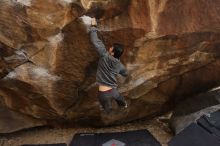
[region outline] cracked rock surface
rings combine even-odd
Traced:
[[[0,7],[0,120],[0,133],[8,133],[19,130],[44,125],[61,125],[70,126],[78,124],[88,126],[103,126],[122,123],[161,114],[172,108],[175,103],[220,85],[220,31],[220,1],[194,0],[125,0],[121,1],[113,0],[0,0]],[[114,107],[115,112],[110,116],[105,115],[101,110],[97,98],[96,100],[97,89],[94,85],[98,56],[89,40],[87,29],[79,18],[84,15],[94,16],[99,18],[100,37],[108,49],[114,41],[125,44],[125,52],[121,60],[129,71],[129,77],[126,81],[119,76],[119,89],[129,103],[129,108],[125,110]],[[4,123],[10,123],[6,127]]]

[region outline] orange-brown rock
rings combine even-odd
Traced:
[[[121,123],[152,116],[166,112],[176,102],[219,85],[220,62],[219,58],[220,52],[220,22],[220,2],[216,1],[196,0],[126,0],[122,1],[114,0],[82,0],[78,1],[64,0],[1,0],[0,5],[0,78],[0,107],[12,115],[5,117],[5,121],[16,120],[20,114],[23,119],[18,119],[20,125],[13,122],[7,127],[0,123],[0,133],[11,132],[25,128],[48,124],[76,125],[74,124],[101,126]],[[114,112],[109,116],[100,110],[100,106],[96,97],[95,75],[98,56],[90,42],[86,28],[79,17],[85,14],[99,18],[100,37],[108,48],[114,42],[119,42],[125,44],[125,53],[122,57],[122,61],[129,71],[128,79],[119,78],[119,89],[129,103],[129,109],[119,109],[114,105]]]

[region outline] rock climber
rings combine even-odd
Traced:
[[[91,22],[90,33],[90,38],[92,43],[96,49],[99,55],[98,67],[97,69],[96,78],[96,82],[98,85],[99,90],[98,93],[98,98],[104,110],[109,114],[112,110],[112,99],[115,100],[119,107],[122,107],[127,108],[127,104],[123,96],[118,92],[117,87],[117,81],[116,76],[119,74],[125,77],[129,75],[126,69],[122,63],[120,62],[120,58],[123,53],[124,50],[122,45],[118,43],[114,43],[113,46],[106,50],[106,48],[102,41],[98,38],[97,33],[98,29],[97,28],[97,22],[95,18],[92,18]]]

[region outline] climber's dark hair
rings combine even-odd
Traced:
[[[118,59],[120,58],[124,51],[124,49],[123,45],[118,43],[114,43],[113,45],[113,49],[114,55],[113,56]]]

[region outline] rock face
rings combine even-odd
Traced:
[[[23,121],[30,121],[22,124],[10,123],[9,128],[0,123],[0,133],[6,133],[25,128],[48,124],[75,125],[75,124],[101,126],[122,123],[163,113],[176,102],[219,85],[220,81],[220,61],[219,57],[220,53],[220,1],[194,0],[126,0],[122,1],[114,0],[36,0],[0,0],[0,7],[0,91],[0,107],[8,114],[5,120],[10,119],[21,121],[17,115],[21,115]],[[94,85],[97,60],[98,56],[90,42],[86,27],[79,18],[85,14],[99,18],[100,38],[105,42],[107,49],[114,42],[119,42],[125,44],[125,53],[122,57],[122,61],[130,72],[127,81],[119,76],[119,89],[129,103],[129,108],[125,110],[114,107],[116,111],[109,115],[105,115],[101,110],[96,95],[97,89]]]

